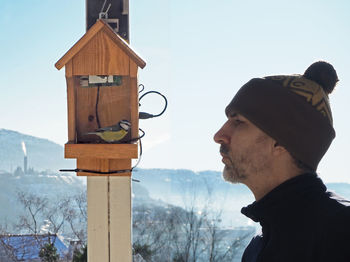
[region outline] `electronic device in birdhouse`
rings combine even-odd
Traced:
[[[137,69],[145,67],[146,63],[136,53],[107,23],[100,19],[84,35],[55,65],[58,70],[65,66],[65,72],[67,84],[68,120],[68,142],[65,146],[65,158],[77,158],[79,163],[79,159],[95,158],[100,159],[126,159],[137,158],[137,141],[139,128],[138,123],[139,119],[138,112],[139,103],[138,98]]]

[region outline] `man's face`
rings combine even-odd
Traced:
[[[252,179],[270,166],[271,156],[271,146],[274,141],[248,120],[242,116],[234,112],[228,112],[228,119],[219,131],[215,134],[214,138],[215,142],[220,144],[220,152],[223,158],[222,161],[225,165],[223,173],[224,180],[234,183],[246,183],[248,179]]]

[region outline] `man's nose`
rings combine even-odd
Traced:
[[[229,138],[226,133],[225,130],[225,125],[223,126],[218,130],[214,136],[214,141],[219,144],[228,144],[229,142]]]

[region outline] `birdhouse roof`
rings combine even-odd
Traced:
[[[110,38],[113,42],[117,44],[119,48],[123,50],[140,68],[145,68],[146,63],[130,46],[127,42],[123,39],[104,21],[100,19],[89,29],[81,39],[77,42],[67,51],[63,57],[62,57],[56,62],[55,66],[59,71],[68,62],[92,39],[93,39],[96,34],[103,30]]]

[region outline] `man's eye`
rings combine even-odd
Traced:
[[[243,123],[244,122],[238,119],[235,119],[234,122],[235,125],[238,125]]]

